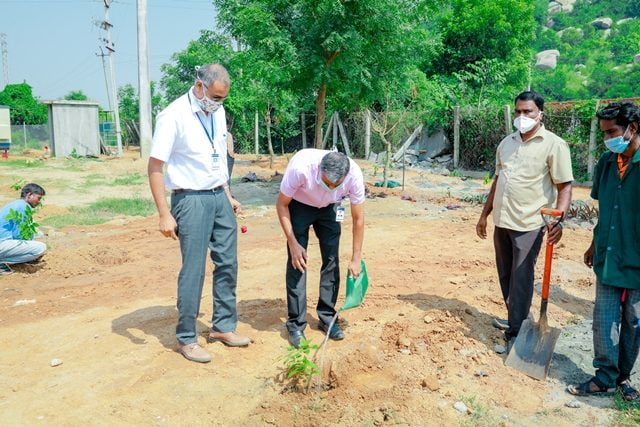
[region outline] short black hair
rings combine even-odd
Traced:
[[[630,102],[614,102],[602,108],[596,112],[596,115],[599,120],[615,120],[616,124],[621,127],[626,128],[630,123],[635,122],[640,126],[640,107],[637,106]]]
[[[33,183],[29,183],[24,186],[21,190],[21,198],[25,198],[27,195],[31,193],[36,194],[43,196],[45,195],[45,190],[40,185]]]
[[[516,96],[514,102],[514,106],[519,101],[533,101],[539,109],[540,111],[544,111],[544,98],[538,93],[534,91],[525,91]]]

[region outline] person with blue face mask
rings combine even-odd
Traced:
[[[363,175],[360,167],[343,153],[314,149],[302,149],[290,160],[282,180],[276,208],[280,223],[287,240],[288,257],[286,271],[286,282],[288,317],[286,324],[289,333],[288,342],[297,349],[304,336],[306,325],[306,281],[308,260],[307,249],[311,226],[318,239],[322,261],[320,273],[320,287],[317,311],[319,321],[318,328],[327,333],[332,340],[343,340],[345,335],[337,321],[328,331],[332,318],[336,313],[335,306],[338,294],[340,278],[339,257],[339,243],[341,232],[341,223],[345,218],[344,200],[349,198],[353,230],[352,255],[348,268],[350,276],[356,277],[360,274],[364,231],[364,212],[365,190]]]
[[[640,349],[640,243],[640,200],[638,196],[640,187],[640,108],[628,102],[615,102],[596,112],[607,150],[601,157],[594,171],[591,197],[598,200],[599,212],[598,223],[593,232],[593,241],[583,256],[585,264],[594,270],[596,277],[596,293],[593,317],[593,339],[595,356],[593,360],[595,375],[585,382],[567,387],[568,392],[577,396],[608,393],[619,390],[625,400],[638,400],[640,393],[630,384],[630,376]]]

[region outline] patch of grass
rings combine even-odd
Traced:
[[[73,208],[66,214],[49,217],[42,220],[39,224],[56,228],[61,228],[70,225],[95,225],[104,223],[119,215],[130,216],[147,216],[152,214],[155,210],[155,205],[151,200],[139,198],[128,199],[122,198],[110,198],[97,201],[86,207],[79,207]]]
[[[114,185],[118,185],[125,186],[142,184],[145,182],[146,176],[136,172],[136,173],[131,174],[119,177],[114,179],[112,183]]]
[[[79,189],[87,189],[102,185],[108,184],[104,175],[98,174],[91,174],[85,177],[85,181],[79,186]]]
[[[17,168],[36,168],[45,166],[45,162],[41,160],[35,159],[7,159],[0,161],[0,166],[5,166]]]
[[[480,204],[482,205],[486,203],[488,195],[484,193],[477,193],[473,194],[464,194],[458,198],[462,201],[465,202],[472,204]]]
[[[625,401],[619,393],[616,393],[614,400],[614,407],[618,411],[614,416],[612,423],[613,426],[636,426],[640,425],[640,402],[631,402]]]
[[[498,424],[489,410],[487,406],[478,401],[477,396],[464,396],[460,399],[471,411],[471,415],[460,424],[463,426],[477,426],[496,425]]]
[[[459,170],[455,169],[451,171],[450,174],[451,177],[462,177],[462,173]]]
[[[567,320],[567,324],[572,325],[576,325],[580,323],[581,322],[581,318],[578,316],[574,314],[571,314]]]
[[[16,191],[20,191],[27,183],[27,181],[23,179],[19,179],[15,181],[10,185],[10,188]]]

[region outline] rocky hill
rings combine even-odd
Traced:
[[[535,46],[536,52],[532,74],[532,87],[553,99],[560,100],[640,96],[640,0],[553,0],[548,3],[546,12],[539,15],[539,25]]]

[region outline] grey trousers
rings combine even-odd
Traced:
[[[0,241],[0,263],[14,264],[18,264],[32,261],[39,258],[45,253],[47,248],[45,243],[33,240],[15,240],[9,239]]]
[[[235,331],[237,323],[236,298],[237,270],[237,225],[232,207],[224,191],[220,190],[215,192],[208,191],[173,194],[171,198],[171,211],[177,223],[182,259],[182,267],[179,273],[177,307],[180,314],[176,330],[177,341],[181,344],[189,344],[197,341],[196,320],[198,315],[204,280],[207,249],[211,250],[211,257],[215,265],[213,276],[213,305],[212,330],[220,332]]]
[[[541,246],[543,235],[543,229],[523,232],[498,227],[494,229],[494,243],[499,280],[503,297],[508,309],[508,316],[509,328],[505,334],[508,339],[518,335],[522,322],[528,317],[532,300],[534,288],[534,271],[536,262]]]
[[[314,207],[292,200],[289,205],[289,210],[294,234],[299,244],[306,249],[308,244],[310,227],[312,226],[319,242],[322,261],[320,273],[320,283],[319,298],[316,309],[319,318],[325,325],[329,325],[336,312],[335,307],[340,286],[339,253],[339,243],[341,232],[340,222],[336,222],[336,213],[334,204],[321,208]],[[306,316],[307,312],[306,275],[293,267],[291,256],[287,245],[288,257],[286,271],[286,282],[288,313],[287,328],[290,332],[295,331],[303,331],[307,325]]]
[[[627,380],[630,376],[640,348],[640,329],[638,324],[640,313],[640,290],[628,289],[624,303],[620,302],[624,288],[609,286],[596,280],[596,294],[593,318],[593,337],[595,356],[592,364],[596,370],[596,377],[609,387],[613,387],[617,384]]]

